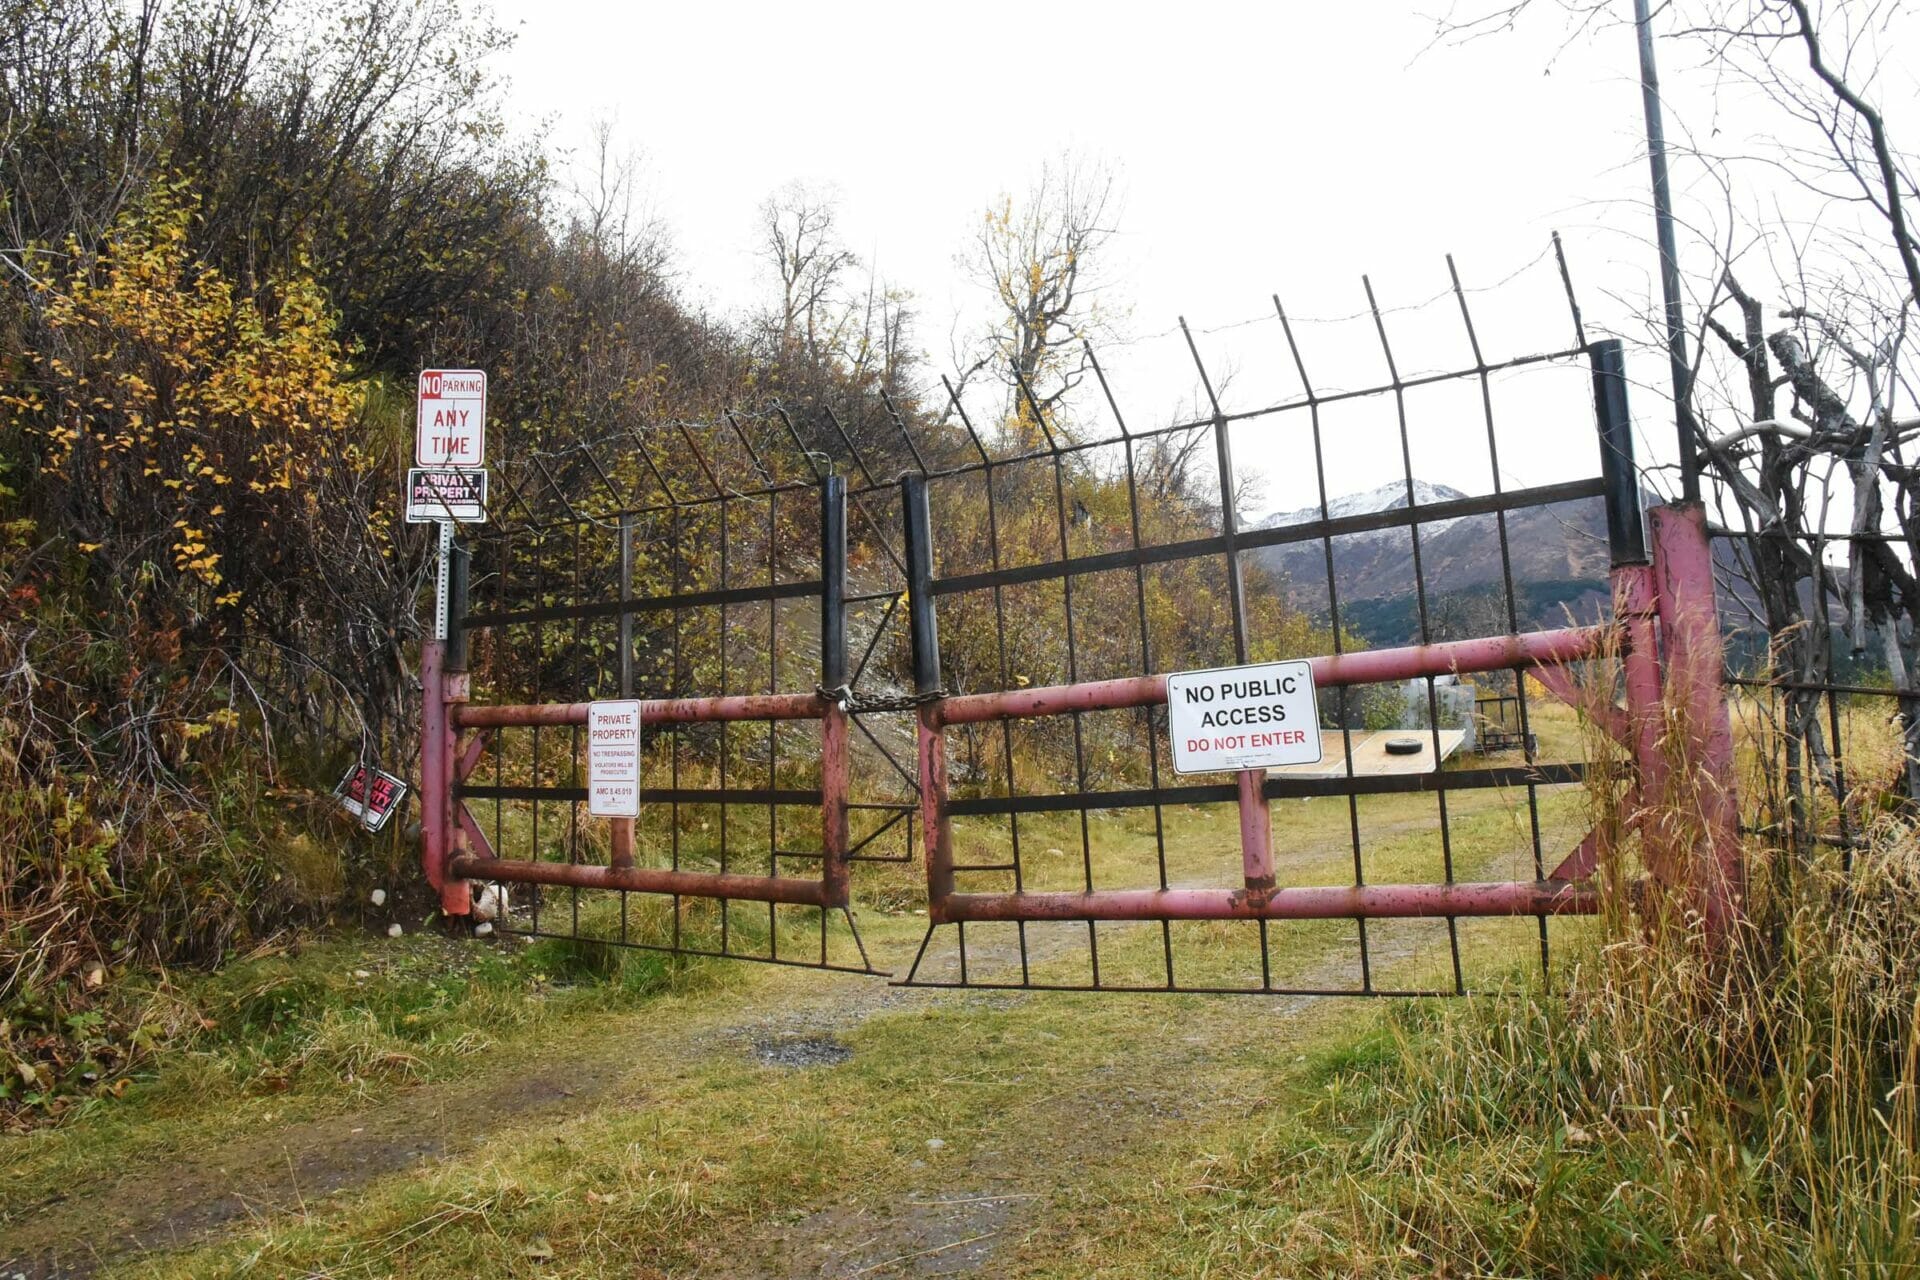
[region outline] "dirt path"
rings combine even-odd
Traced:
[[[711,1011],[691,1011],[664,1027],[657,1011],[596,1016],[591,1033],[555,1042],[531,1067],[521,1054],[466,1079],[408,1087],[361,1108],[299,1123],[213,1149],[187,1153],[165,1168],[142,1167],[38,1206],[0,1242],[0,1280],[66,1280],[90,1275],[109,1260],[132,1253],[190,1245],[237,1221],[291,1211],[386,1174],[476,1148],[492,1133],[585,1111],[640,1075],[723,1052],[774,1053],[801,1034],[829,1037],[881,1012],[928,999],[929,994],[836,974],[813,975],[805,987],[783,974],[715,997]],[[766,1005],[769,986],[779,989],[779,1005]]]
[[[709,1273],[717,1280],[876,1280],[883,1277],[993,1274],[1038,1227],[1043,1209],[1079,1192],[1087,1175],[1110,1161],[1117,1150],[1152,1141],[1173,1126],[1205,1126],[1245,1107],[1249,1094],[1217,1087],[1236,1045],[1197,1021],[1183,1034],[1157,1044],[1128,1070],[1110,1066],[1022,1114],[1020,1134],[954,1161],[932,1149],[905,1190],[856,1188],[791,1224],[771,1223],[737,1243],[738,1262]],[[1232,997],[1229,1005],[1273,1035],[1294,1031],[1319,1002],[1311,996]],[[1327,987],[1350,977],[1351,958],[1328,955],[1293,978],[1302,987]],[[1382,963],[1407,958],[1414,949],[1403,940],[1375,948]],[[1046,996],[1015,992],[999,996],[1016,1003]],[[1033,1159],[1036,1144],[1045,1146],[1045,1159]],[[1048,958],[1029,950],[1032,963]],[[1017,954],[1000,957],[1017,966]]]
[[[166,1167],[131,1167],[111,1181],[88,1185],[15,1221],[0,1244],[0,1280],[84,1277],[127,1255],[192,1246],[244,1222],[297,1212],[391,1175],[590,1111],[615,1098],[645,1106],[654,1089],[724,1055],[801,1071],[832,1065],[850,1053],[841,1038],[869,1019],[965,1000],[1009,1007],[1048,997],[1015,992],[965,994],[901,988],[857,977],[776,969],[734,988],[627,1013],[595,1015],[590,1026],[562,1024],[549,1044],[510,1053],[461,1080],[408,1087],[357,1109],[186,1152]],[[705,1273],[728,1280],[774,1277],[845,1280],[892,1275],[936,1275],[988,1271],[1036,1228],[1038,1209],[1076,1191],[1083,1173],[1170,1127],[1205,1123],[1245,1100],[1219,1083],[1231,1074],[1231,1038],[1217,1034],[1244,1018],[1275,1034],[1305,1021],[1318,1002],[1296,998],[1256,997],[1217,1002],[1190,1028],[1155,1023],[1150,1053],[1143,1033],[1138,1060],[1123,1060],[1022,1111],[1020,1134],[956,1154],[935,1135],[901,1187],[851,1185],[798,1216],[752,1226],[730,1246],[727,1265]],[[1332,946],[1295,975],[1298,985],[1317,986],[1342,978],[1354,961]],[[1040,965],[1071,943],[1058,934],[1057,943],[1030,942],[1029,964]],[[1017,979],[1017,952],[993,956]]]

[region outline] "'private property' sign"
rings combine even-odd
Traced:
[[[639,808],[641,703],[635,699],[590,702],[588,712],[589,814],[602,817],[637,818]]]
[[[1323,757],[1311,663],[1301,660],[1170,674],[1167,679],[1169,727],[1176,774],[1245,770],[1317,762]]]
[[[349,767],[333,793],[344,809],[359,820],[369,832],[379,832],[406,797],[407,785],[402,779],[361,762],[354,762]]]
[[[489,473],[483,470],[417,467],[409,469],[406,490],[405,519],[407,523],[429,523],[439,521],[452,521],[462,523],[485,523]]]

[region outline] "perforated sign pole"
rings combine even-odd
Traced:
[[[438,521],[437,525],[438,531],[438,552],[436,573],[435,609],[433,639],[444,641],[448,638],[450,629],[450,564],[452,556],[454,532],[455,527],[453,521]]]

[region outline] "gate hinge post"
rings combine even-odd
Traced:
[[[457,763],[454,726],[449,693],[451,678],[446,669],[447,642],[434,638],[422,644],[421,679],[423,701],[421,715],[421,852],[423,871],[429,885],[439,893],[442,913],[450,916],[465,915],[471,910],[468,883],[451,875],[450,865],[461,837],[456,817],[455,774]],[[461,679],[464,700],[464,673]]]
[[[1617,338],[1592,343],[1588,348],[1591,366],[1611,564],[1615,568],[1649,563],[1644,512],[1633,444],[1631,415],[1629,411],[1623,345]]]
[[[821,765],[822,871],[826,905],[844,907],[850,903],[850,819],[851,751],[849,716],[847,611],[845,601],[847,585],[847,502],[845,477],[829,473],[821,482],[821,594],[820,598],[821,654]]]
[[[1746,882],[1735,789],[1732,727],[1725,691],[1724,653],[1716,596],[1713,561],[1704,508],[1698,501],[1658,506],[1651,511],[1652,581],[1664,655],[1664,710],[1685,738],[1678,753],[1662,743],[1669,757],[1685,761],[1690,776],[1683,781],[1668,773],[1666,802],[1697,810],[1701,824],[1696,849],[1676,851],[1688,857],[1686,872],[1700,898],[1710,938],[1723,942],[1744,909]],[[1660,796],[1648,793],[1648,804],[1659,807]]]

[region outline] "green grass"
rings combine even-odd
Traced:
[[[1103,1127],[1096,1117],[1144,1090],[1172,1104],[1183,1086],[1203,1081],[1226,1098],[1282,1106],[1298,1089],[1288,1078],[1302,1052],[1296,1034],[1230,1018],[1198,997],[1147,1006],[1140,997],[1091,1001],[1057,998],[1001,1007],[977,997],[949,997],[940,1007],[886,1015],[847,1033],[852,1061],[817,1072],[784,1072],[719,1054],[565,1121],[502,1134],[472,1158],[382,1180],[348,1202],[266,1224],[228,1243],[128,1271],[132,1274],[199,1276],[233,1271],[404,1274],[412,1276],[680,1274],[757,1260],[773,1266],[782,1244],[772,1224],[804,1220],[812,1206],[855,1196],[880,1204],[938,1192],[980,1194],[982,1168],[1055,1212],[1084,1206],[1092,1172],[1115,1194],[1134,1194],[1171,1161],[1196,1154],[1195,1138],[1227,1132],[1125,1111]],[[1026,1274],[1080,1274],[1040,1255],[1017,1267]],[[1143,1017],[1157,1024],[1143,1046]]]
[[[661,992],[698,990],[725,979],[722,973],[660,955],[593,948],[595,964],[583,965],[578,946],[546,940],[515,951],[413,933],[399,940],[319,940],[242,959],[212,977],[183,976],[132,999],[147,1004],[153,1018],[193,1024],[134,1078],[122,1097],[84,1102],[61,1125],[3,1139],[9,1157],[0,1164],[0,1228],[67,1188],[111,1176],[131,1162],[152,1161],[273,1126],[322,1117],[414,1085],[439,1084],[499,1065],[503,1055],[558,1024],[644,1003]]]
[[[1320,1222],[1321,1201],[1268,1202],[1260,1181],[1274,1152],[1306,1165],[1299,1196],[1328,1196],[1359,1157],[1317,1164],[1353,1123],[1327,1099],[1356,1097],[1406,1043],[1377,1004],[1136,996],[889,993],[874,981],[744,965],[687,966],[586,941],[503,947],[410,936],[397,942],[337,940],[252,959],[168,995],[209,1024],[118,1103],[94,1105],[62,1126],[13,1142],[0,1183],[0,1223],[26,1224],[61,1189],[111,1186],[130,1169],[229,1167],[263,1182],[260,1216],[186,1250],[121,1260],[115,1275],[554,1275],[811,1274],[821,1257],[793,1250],[849,1251],[846,1269],[889,1274],[888,1249],[945,1248],[946,1237],[897,1229],[902,1207],[938,1197],[968,1204],[1013,1187],[1017,1211],[986,1222],[996,1275],[1257,1274],[1277,1253],[1245,1243],[1276,1212]],[[406,1160],[335,1195],[289,1195],[275,1161],[328,1125],[365,1125],[386,1140],[445,1136],[457,1154],[441,1161]],[[1441,877],[1436,799],[1410,795],[1363,798],[1358,810],[1368,879],[1376,883]],[[1454,872],[1461,880],[1533,874],[1524,792],[1452,796]],[[1346,800],[1277,803],[1274,818],[1282,884],[1350,883],[1353,838]],[[1163,832],[1169,882],[1232,885],[1240,873],[1233,806],[1170,807]],[[1324,987],[1358,982],[1357,930],[1350,921],[1272,924],[1272,980]],[[1193,922],[1172,928],[1180,981],[1251,985],[1259,979],[1258,925]],[[1448,988],[1452,953],[1444,921],[1370,925],[1376,985]],[[903,971],[927,924],[899,893],[899,868],[857,868],[861,929],[877,960]],[[1159,850],[1151,810],[1094,814],[1088,834],[1101,886],[1159,883]],[[1019,837],[1031,887],[1077,887],[1083,874],[1077,816],[1022,818]],[[1461,961],[1471,980],[1504,973],[1539,945],[1533,921],[1460,922]],[[1162,981],[1157,926],[1100,926],[1103,981]],[[795,1071],[763,1063],[753,1045],[804,1030],[835,1034],[853,1051],[842,1064]],[[1084,927],[1034,928],[1036,981],[1085,981]],[[808,922],[736,903],[728,927],[745,946],[812,938]],[[1542,842],[1551,861],[1581,834],[1582,796],[1542,791]],[[522,1109],[497,1106],[526,1082],[599,1080],[575,1100]],[[962,860],[997,861],[1010,847],[1005,823],[961,829]],[[635,896],[624,921],[630,938],[663,940],[666,904]],[[582,933],[613,937],[622,925],[617,898],[581,896]],[[710,940],[719,922],[710,904],[688,904],[682,930]],[[968,931],[1009,979],[1018,961],[987,929]],[[572,926],[571,899],[550,895],[548,925]],[[696,825],[682,832],[686,850],[707,854]],[[984,873],[962,887],[1011,887]]]

